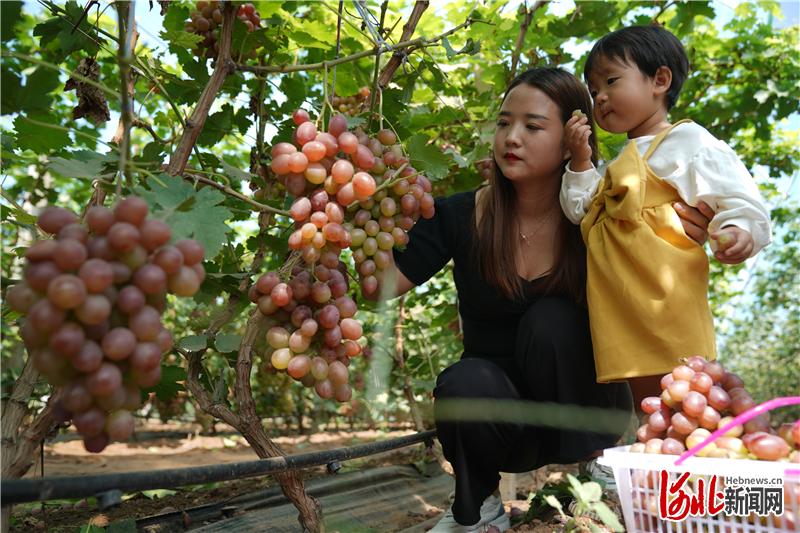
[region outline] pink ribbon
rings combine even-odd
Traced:
[[[781,397],[765,402],[746,411],[735,417],[731,421],[715,431],[703,441],[681,454],[679,458],[675,461],[675,465],[678,466],[683,463],[686,459],[696,454],[702,449],[732,428],[738,425],[741,425],[765,412],[781,407],[800,404],[800,396],[792,396],[788,397]],[[795,470],[787,470],[787,473],[791,473]]]

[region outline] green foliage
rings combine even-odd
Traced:
[[[221,192],[210,188],[204,188],[197,191],[184,180],[163,174],[158,177],[153,177],[145,181],[149,189],[139,188],[135,191],[146,199],[155,218],[162,220],[171,226],[174,239],[192,238],[202,243],[208,257],[216,257],[226,240],[229,228],[226,223],[232,213],[226,208],[219,205],[225,198]]]
[[[576,502],[575,517],[569,517],[564,513],[561,500],[553,494],[547,494],[543,497],[546,503],[558,511],[564,522],[565,531],[586,531],[578,522],[577,517],[591,513],[595,514],[610,530],[617,532],[625,531],[623,527],[616,516],[606,504],[602,502],[602,489],[599,484],[593,481],[581,482],[571,474],[567,474],[569,485],[568,490]],[[588,526],[591,531],[602,531],[599,527],[590,522]]]

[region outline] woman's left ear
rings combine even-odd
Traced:
[[[665,66],[660,66],[657,70],[653,78],[653,84],[654,90],[657,95],[665,94],[671,86],[672,78],[671,70]]]

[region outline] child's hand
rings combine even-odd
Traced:
[[[569,166],[572,171],[579,172],[592,168],[591,158],[592,154],[591,148],[588,141],[591,134],[591,129],[587,117],[581,112],[576,110],[565,125],[564,136],[564,142],[571,155],[571,161]]]
[[[748,258],[754,249],[754,241],[750,233],[742,229],[735,226],[729,226],[709,235],[716,243],[716,249],[714,254],[716,259],[723,263],[730,264],[739,264]]]

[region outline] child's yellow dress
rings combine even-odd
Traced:
[[[587,295],[597,377],[598,382],[667,373],[677,366],[681,357],[701,355],[709,359],[716,359],[714,328],[707,298],[708,276],[708,258],[703,248],[686,235],[671,203],[682,200],[673,187],[659,178],[648,166],[647,160],[672,129],[684,120],[657,135],[645,155],[641,156],[633,140],[628,143],[619,157],[608,166],[603,180],[580,226],[587,249]]]

